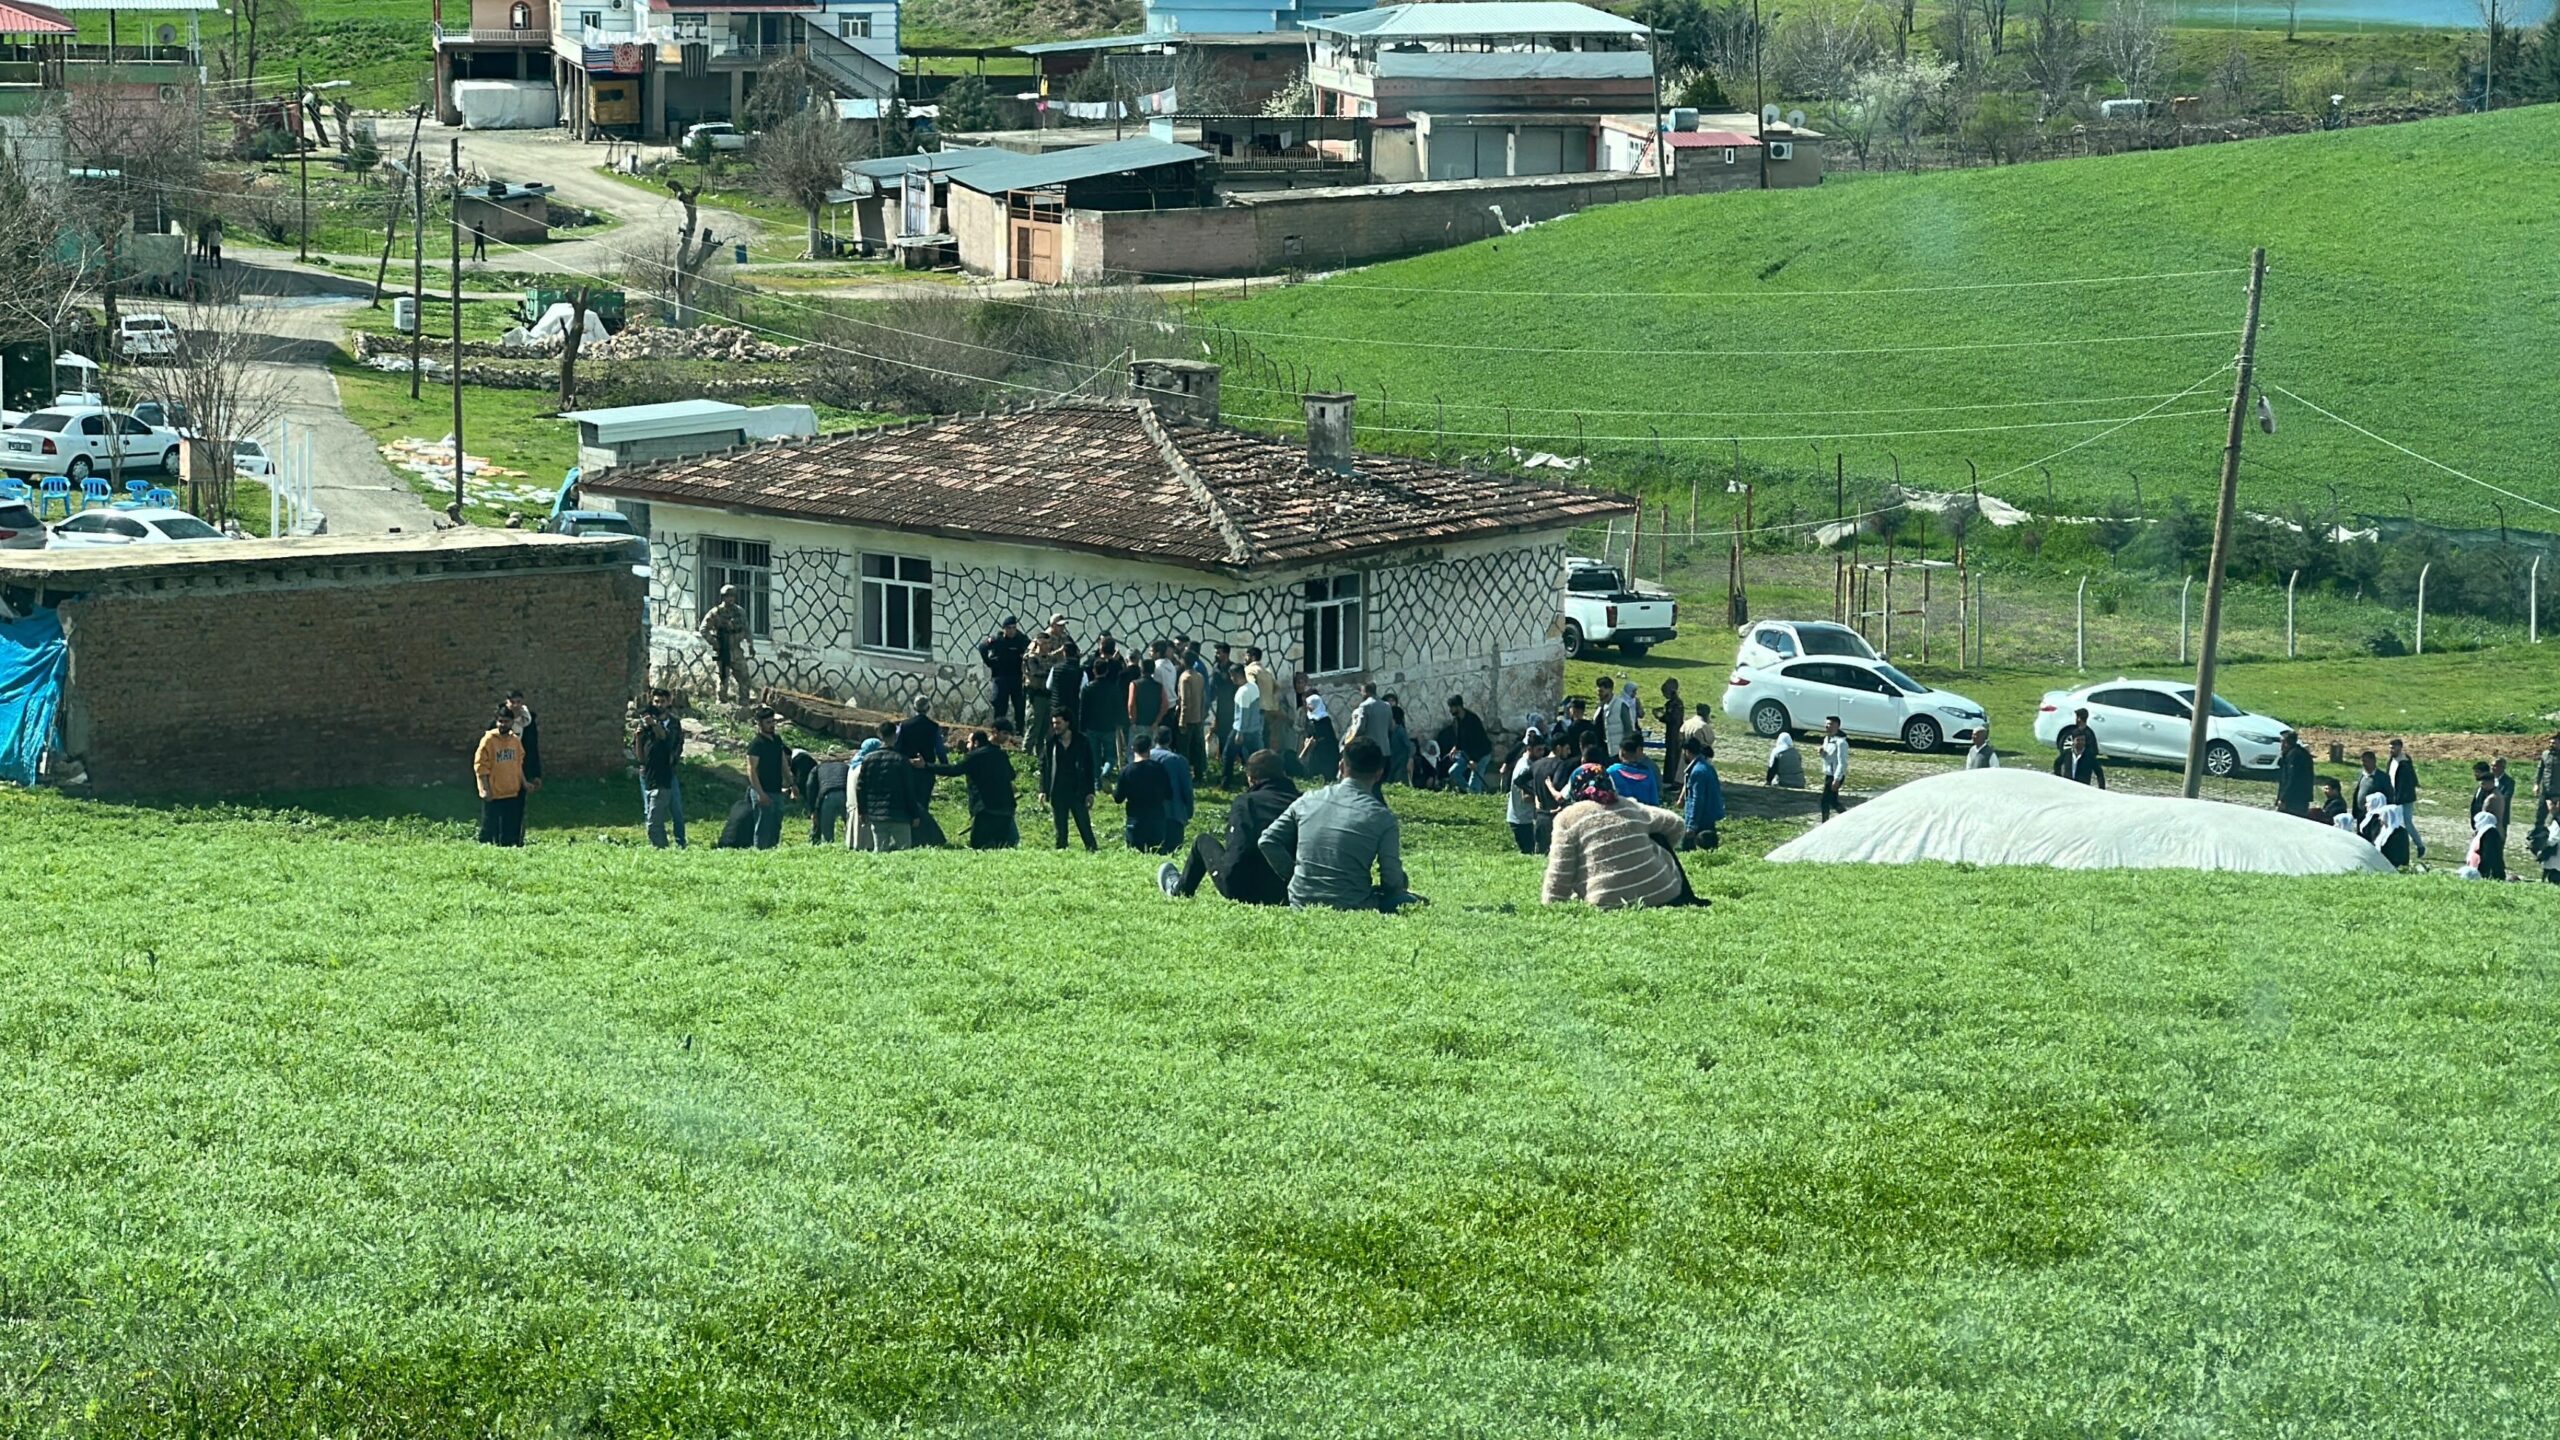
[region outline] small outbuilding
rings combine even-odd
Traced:
[[[578,425],[580,469],[589,474],[617,465],[683,456],[700,456],[760,441],[814,436],[818,431],[813,407],[797,404],[751,406],[706,399],[563,412],[562,417]]]
[[[1158,138],[1142,137],[1039,155],[1008,155],[952,172],[947,216],[963,268],[973,273],[1054,284],[1073,270],[1073,213],[1194,209],[1214,203],[1207,150]]]
[[[552,228],[549,210],[551,184],[495,180],[461,189],[456,200],[457,219],[467,235],[475,230],[497,241],[512,244],[534,244],[549,240]]]

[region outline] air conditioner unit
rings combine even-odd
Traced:
[[[1771,161],[1780,162],[1791,160],[1793,151],[1792,142],[1772,142],[1767,149]]]

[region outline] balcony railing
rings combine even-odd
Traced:
[[[523,29],[505,28],[437,29],[435,42],[441,46],[476,45],[525,45],[548,46],[551,38],[547,26]]]

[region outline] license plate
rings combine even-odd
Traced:
[[[7,442],[7,449],[13,453],[31,453],[34,449],[32,442],[20,441],[13,441]]]

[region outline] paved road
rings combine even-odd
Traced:
[[[373,438],[345,416],[335,378],[325,366],[329,352],[345,340],[345,316],[363,303],[360,299],[252,299],[246,302],[258,309],[261,330],[277,339],[275,360],[260,363],[280,376],[286,395],[285,419],[313,436],[314,507],[325,517],[327,534],[342,535],[413,533],[433,528],[439,519],[401,475],[386,465]]]
[[[668,192],[623,184],[595,172],[607,159],[607,145],[575,141],[567,130],[471,131],[429,123],[421,128],[420,147],[432,165],[442,166],[450,152],[449,141],[459,138],[464,169],[485,177],[550,184],[566,202],[612,215],[623,223],[599,236],[559,240],[534,250],[513,250],[492,244],[486,267],[517,271],[547,269],[618,279],[628,263],[627,252],[671,243],[683,218],[680,204]],[[722,237],[754,232],[762,227],[749,217],[704,207],[707,226]]]

